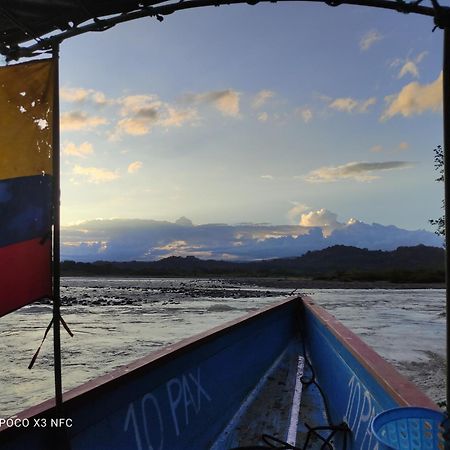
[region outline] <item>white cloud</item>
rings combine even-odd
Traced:
[[[117,171],[111,171],[107,169],[92,167],[86,167],[78,165],[75,165],[72,171],[73,175],[79,175],[83,177],[89,183],[99,184],[100,183],[113,181],[119,178],[119,175]]]
[[[389,161],[385,162],[377,162],[373,163],[367,162],[351,162],[344,165],[332,167],[322,167],[312,171],[306,175],[306,180],[310,182],[334,182],[342,180],[353,180],[361,182],[371,181],[380,178],[373,173],[389,170],[409,168],[412,167],[412,163],[401,161]]]
[[[64,154],[78,157],[85,158],[88,156],[93,154],[93,148],[92,144],[88,142],[84,142],[78,146],[75,143],[71,142],[67,142],[63,144],[62,149]]]
[[[421,84],[417,82],[412,82],[403,87],[399,93],[385,97],[387,106],[381,117],[381,120],[386,120],[396,115],[401,115],[405,117],[421,114],[427,111],[432,111],[436,112],[441,110],[443,97],[442,86],[442,71],[436,80],[428,84]]]
[[[363,51],[367,51],[374,44],[379,41],[383,39],[383,36],[376,30],[372,30],[368,32],[361,38],[361,39],[359,43],[360,49]]]
[[[109,103],[104,93],[91,89],[62,87],[60,91],[60,95],[62,100],[68,102],[74,102],[81,103],[86,101],[90,101],[97,105],[104,105]]]
[[[90,116],[86,113],[82,111],[74,111],[70,112],[61,113],[60,120],[61,131],[72,131],[89,130],[98,127],[98,126],[107,124],[107,120],[103,117],[95,116]]]
[[[299,117],[306,123],[307,123],[313,118],[313,114],[312,110],[308,107],[300,107],[295,110],[295,114]]]
[[[349,113],[355,112],[360,113],[364,113],[368,111],[369,107],[376,103],[376,98],[372,97],[365,100],[360,100],[354,99],[350,97],[345,97],[339,98],[333,100],[328,106],[332,109]]]
[[[239,117],[240,109],[240,93],[232,89],[220,91],[213,91],[197,94],[189,94],[185,96],[185,101],[196,104],[201,103],[213,104],[215,108],[225,116]]]
[[[322,208],[322,209],[302,214],[300,218],[299,225],[305,227],[318,227],[322,228],[324,236],[330,236],[334,230],[339,229],[346,225],[337,221],[337,214],[330,211]]]
[[[304,212],[310,210],[310,209],[307,205],[295,202],[291,202],[295,204],[294,205],[288,212],[288,217],[289,221],[292,225],[292,223],[298,224],[301,216]]]
[[[136,172],[142,168],[143,166],[143,165],[142,161],[134,161],[128,165],[127,172],[131,174]]]
[[[268,100],[274,97],[275,93],[273,91],[267,90],[262,90],[257,93],[252,102],[252,106],[254,109],[258,109],[265,105]]]
[[[161,101],[156,95],[134,95],[121,98],[119,102],[121,109],[120,113],[123,118],[118,122],[117,127],[110,137],[110,139],[115,140],[119,139],[122,134],[127,134],[137,136],[145,135],[151,132],[153,128],[157,126],[167,128],[174,127],[179,127],[186,123],[194,122],[198,116],[196,111],[192,108],[186,109],[180,109]]]
[[[269,117],[267,112],[263,112],[259,114],[258,115],[258,120],[262,122],[267,122]]]
[[[261,175],[260,178],[269,180],[273,180],[274,178],[274,176],[269,174],[265,174],[267,175]]]
[[[408,74],[415,78],[419,78],[419,70],[418,66],[422,61],[428,52],[424,51],[419,54],[414,58],[398,59],[394,60],[391,64],[391,68],[392,67],[396,68],[400,66],[399,72],[397,76],[398,79],[402,78]]]

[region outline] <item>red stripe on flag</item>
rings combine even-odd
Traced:
[[[0,317],[36,300],[46,297],[51,297],[52,288],[51,277],[51,242],[49,238],[42,244],[40,238],[26,241],[0,248]]]

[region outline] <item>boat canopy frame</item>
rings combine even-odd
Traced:
[[[108,30],[117,24],[145,17],[152,17],[162,22],[164,17],[177,11],[212,6],[216,7],[224,5],[292,2],[299,3],[320,3],[335,7],[342,5],[363,6],[389,10],[407,14],[417,14],[433,18],[435,27],[444,30],[443,81],[444,163],[444,189],[446,244],[445,270],[446,274],[446,315],[447,319],[446,350],[447,371],[446,378],[446,393],[447,415],[450,410],[450,249],[450,6],[443,6],[436,0],[424,5],[424,0],[231,0],[97,0],[93,1],[81,0],[2,0],[0,4],[0,53],[5,57],[7,62],[49,54],[58,62],[60,44],[66,39],[92,31],[97,32]],[[59,160],[57,158],[54,169],[54,207],[53,282],[54,296],[53,300],[54,314],[55,397],[57,409],[62,410],[61,353],[59,334],[60,315],[59,296]],[[59,128],[55,127],[53,139],[53,152],[59,158]],[[59,100],[57,100],[54,124],[58,124]],[[450,442],[446,441],[446,450],[450,450]],[[55,92],[58,92],[58,79],[56,79]]]
[[[8,61],[37,56],[41,53],[50,51],[58,44],[71,37],[93,31],[98,32],[108,30],[117,24],[145,17],[153,17],[160,21],[166,16],[181,10],[212,6],[216,7],[224,5],[241,4],[255,5],[259,3],[274,3],[289,2],[304,3],[308,2],[321,3],[334,7],[341,5],[352,5],[373,7],[395,11],[407,14],[417,14],[433,17],[436,27],[445,28],[446,24],[450,24],[450,8],[440,5],[437,0],[432,0],[432,6],[422,6],[423,0],[406,1],[402,0],[176,0],[157,0],[149,1],[121,0],[97,0],[93,2],[81,0],[8,0],[0,3],[0,53],[4,55]]]

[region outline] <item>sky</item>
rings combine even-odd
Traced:
[[[196,225],[216,223],[235,225],[244,223],[328,227],[330,219],[346,225],[358,221],[391,225],[410,230],[422,229],[433,231],[427,220],[441,215],[442,183],[436,183],[432,149],[442,143],[442,30],[432,32],[433,24],[430,18],[354,6],[329,7],[322,4],[275,4],[226,6],[177,12],[161,22],[151,18],[130,22],[101,33],[90,33],[70,39],[61,45],[62,225],[71,226],[97,219],[143,219],[173,222],[183,216]]]

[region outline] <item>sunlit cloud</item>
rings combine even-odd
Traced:
[[[300,220],[302,214],[310,209],[311,208],[306,205],[301,203],[293,202],[291,202],[295,205],[291,208],[290,208],[287,215],[289,220],[289,223],[294,224],[292,223],[298,224]]]
[[[409,146],[409,143],[405,141],[403,141],[399,143],[398,149],[401,151],[403,151],[408,150]]]
[[[179,127],[186,123],[193,122],[198,118],[197,112],[193,108],[185,109],[177,108],[167,103],[163,102],[155,95],[134,95],[121,98],[118,102],[121,106],[120,114],[123,118],[117,124],[116,130],[110,136],[110,140],[115,140],[120,139],[121,135],[126,134],[136,136],[142,136],[150,133],[155,126],[168,128],[173,127]]]
[[[295,114],[299,117],[306,123],[308,123],[313,117],[313,113],[311,109],[307,107],[300,107],[302,108],[298,108],[295,110]]]
[[[196,104],[200,103],[213,104],[214,107],[225,116],[235,117],[239,117],[240,109],[240,93],[232,89],[220,91],[213,91],[197,94],[189,94],[185,95],[184,100],[188,102]]]
[[[113,181],[119,178],[120,176],[117,171],[111,171],[107,169],[94,167],[88,167],[77,165],[73,166],[72,174],[81,176],[86,182],[96,184]]]
[[[94,89],[76,88],[62,87],[60,91],[60,95],[62,100],[68,102],[73,102],[80,103],[88,101],[100,106],[104,105],[110,102],[102,92],[93,90]]]
[[[268,180],[274,180],[274,176],[269,174],[264,174],[266,175],[261,175],[260,178]]]
[[[419,78],[419,70],[418,66],[422,61],[428,52],[424,51],[419,54],[414,58],[398,59],[394,60],[390,65],[395,68],[400,67],[397,77],[399,79],[409,74],[411,76],[415,78]]]
[[[431,111],[436,112],[441,110],[443,97],[442,86],[442,71],[436,80],[428,84],[421,84],[418,82],[412,82],[403,87],[399,93],[385,97],[385,101],[387,106],[382,115],[380,120],[387,120],[397,115],[401,115],[405,117],[421,114],[427,111]]]
[[[84,142],[78,146],[72,142],[65,142],[62,147],[63,153],[67,155],[85,158],[93,154],[93,145],[88,142]]]
[[[362,182],[372,181],[380,177],[373,174],[377,172],[398,169],[403,169],[412,167],[413,163],[402,161],[388,161],[386,162],[351,162],[343,165],[332,167],[322,167],[312,171],[306,175],[305,179],[310,182],[334,182],[342,180],[352,180]]]
[[[261,122],[267,122],[269,117],[267,112],[263,112],[258,114],[258,120]]]
[[[265,105],[268,100],[274,97],[275,93],[273,91],[267,90],[260,90],[255,96],[252,102],[252,106],[254,109],[258,109]]]
[[[71,131],[90,130],[99,126],[107,124],[107,120],[103,117],[95,116],[90,116],[86,113],[82,111],[74,111],[62,113],[60,117],[60,121],[61,131]]]
[[[134,161],[128,165],[127,172],[131,174],[136,172],[140,170],[143,166],[143,165],[142,161]]]
[[[360,48],[362,51],[366,51],[371,47],[377,42],[383,39],[383,36],[376,30],[372,30],[368,32],[367,32],[361,39],[359,43]]]
[[[383,146],[379,145],[375,145],[373,146],[368,150],[375,153],[383,152],[384,150]]]
[[[329,108],[344,112],[350,113],[354,112],[359,113],[363,113],[367,112],[370,106],[376,104],[376,98],[372,97],[365,100],[360,100],[354,99],[350,97],[343,97],[335,99],[329,104]]]
[[[343,228],[346,225],[337,221],[337,214],[330,211],[326,209],[322,208],[322,209],[301,214],[299,225],[305,227],[318,227],[322,228],[323,234],[325,236],[331,235],[334,230]]]

